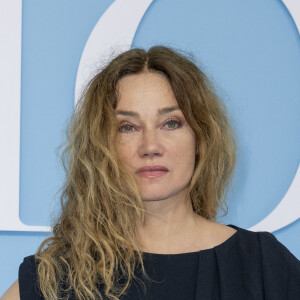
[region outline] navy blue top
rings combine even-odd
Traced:
[[[250,299],[257,300],[300,300],[300,261],[269,232],[252,232],[233,225],[226,225],[238,230],[229,239],[214,248],[193,252],[177,254],[157,254],[145,253],[144,260],[146,271],[152,280],[147,282],[142,276],[140,271],[136,271],[136,276],[146,284],[146,296],[139,280],[133,280],[126,294],[122,296],[120,300],[138,300],[142,299],[153,300],[186,300],[199,299],[246,300]],[[19,269],[19,283],[21,300],[39,300],[44,299],[40,294],[37,284],[36,262],[33,255],[25,258]]]

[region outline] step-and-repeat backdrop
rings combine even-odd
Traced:
[[[229,213],[217,221],[226,224],[232,224],[252,230],[265,230],[271,232],[300,259],[300,172],[299,168],[300,140],[300,49],[299,31],[300,27],[300,3],[296,0],[249,0],[241,1],[231,0],[191,1],[169,0],[43,0],[0,0],[0,244],[0,296],[17,277],[18,267],[25,256],[33,254],[42,240],[49,235],[51,221],[59,211],[59,196],[57,192],[63,183],[64,175],[60,162],[58,146],[64,142],[65,129],[81,90],[87,80],[100,65],[124,50],[134,47],[148,48],[153,45],[162,44],[193,53],[199,64],[213,81],[218,93],[226,105],[233,125],[238,135],[238,162],[233,181],[233,187],[228,196]]]

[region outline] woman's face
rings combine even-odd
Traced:
[[[170,86],[166,78],[162,74],[151,72],[146,72],[136,75],[129,75],[121,79],[118,84],[118,88],[119,96],[116,111],[119,127],[117,148],[119,156],[125,166],[134,176],[140,188],[143,201],[154,201],[166,199],[176,196],[185,196],[188,184],[193,173],[195,162],[195,136],[193,131],[185,119],[183,114],[180,109]]]

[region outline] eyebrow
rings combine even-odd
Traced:
[[[119,115],[128,116],[138,118],[140,118],[140,116],[137,112],[131,111],[120,110],[116,110],[116,114]],[[158,110],[158,115],[160,116],[169,113],[173,111],[181,109],[177,106],[171,106],[173,107],[168,107],[162,108]]]

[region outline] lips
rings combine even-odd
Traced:
[[[161,171],[168,172],[168,169],[166,167],[162,166],[144,166],[146,167],[139,168],[137,171],[137,173],[146,172],[157,171]]]
[[[136,173],[141,177],[152,179],[160,177],[166,175],[169,171],[166,167],[162,166],[145,166],[143,167],[138,169]]]

